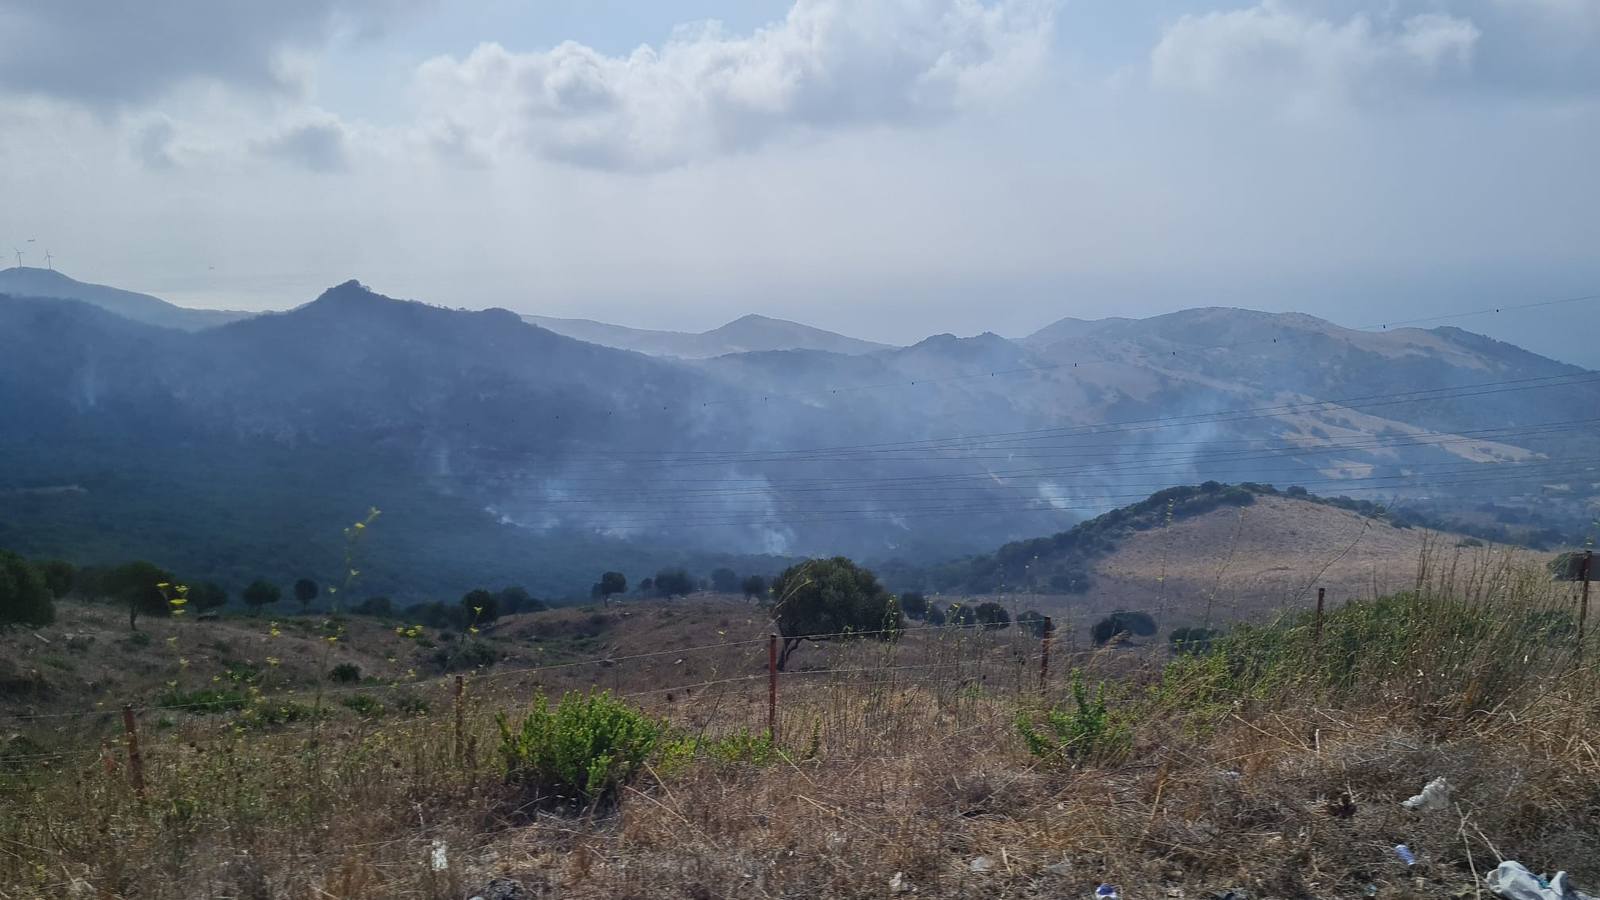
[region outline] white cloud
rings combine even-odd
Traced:
[[[1150,61],[1152,81],[1157,87],[1225,97],[1240,97],[1281,102],[1290,113],[1310,116],[1362,102],[1381,100],[1470,68],[1482,32],[1473,21],[1440,13],[1421,13],[1398,19],[1358,12],[1339,22],[1277,0],[1265,0],[1250,8],[1183,16],[1168,28],[1152,52]]]
[[[161,0],[157,2],[99,2],[95,0],[0,0],[0,91],[64,99],[97,108],[115,108],[155,99],[173,88],[195,82],[214,82],[291,94],[306,89],[307,53],[317,51],[334,33],[370,33],[393,13],[419,0]]]
[[[932,121],[1006,93],[1035,72],[1051,40],[1053,4],[1044,0],[878,0],[798,0],[783,20],[743,35],[731,35],[715,22],[680,29],[658,48],[645,45],[625,56],[610,56],[570,40],[547,51],[516,53],[496,43],[483,44],[464,58],[439,57],[422,64],[416,76],[426,132],[448,155],[476,159],[522,153],[602,169],[653,170],[759,146],[792,133]]]
[[[260,155],[291,163],[316,172],[332,172],[343,171],[349,168],[350,141],[349,130],[338,118],[324,112],[319,112],[311,116],[284,126],[276,133],[256,143],[255,150]]]

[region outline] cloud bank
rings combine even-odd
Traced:
[[[515,53],[496,43],[485,43],[463,58],[444,56],[427,61],[416,74],[425,130],[440,150],[478,160],[523,154],[597,169],[649,171],[756,148],[793,134],[934,121],[1008,93],[1034,74],[1047,52],[1052,30],[1052,4],[1033,0],[892,0],[878,4],[849,0],[798,0],[783,20],[745,35],[731,35],[715,22],[683,27],[659,47],[642,46],[625,56],[610,56],[573,41],[538,52]]]

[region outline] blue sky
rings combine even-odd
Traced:
[[[1028,0],[748,0],[739,3],[435,0],[185,0],[108,6],[83,0],[0,0],[0,250],[33,236],[72,275],[147,291],[190,305],[283,309],[351,276],[397,296],[698,331],[749,311],[791,318],[875,339],[907,342],[933,332],[1022,334],[1063,316],[1142,315],[1209,304],[1305,311],[1353,325],[1600,292],[1594,209],[1600,206],[1600,0],[1281,0],[1141,3]],[[1600,367],[1589,303],[1455,323]]]

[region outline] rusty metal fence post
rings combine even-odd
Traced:
[[[127,704],[122,711],[129,770],[129,782],[136,796],[142,803],[146,798],[146,789],[142,756],[140,748],[133,704]]]
[[[775,744],[777,740],[777,720],[776,716],[778,671],[778,634],[769,634],[768,652],[768,739]]]
[[[1047,689],[1049,673],[1051,645],[1053,636],[1053,619],[1049,616],[1044,616],[1042,622],[1041,647],[1041,661],[1039,679],[1039,690],[1043,694]]]

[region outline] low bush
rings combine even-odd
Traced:
[[[362,675],[359,665],[347,661],[334,666],[329,673],[330,680],[339,683],[350,684],[360,682]]]
[[[1019,712],[1015,724],[1030,752],[1041,759],[1061,765],[1093,760],[1102,761],[1110,759],[1127,750],[1131,743],[1131,732],[1127,724],[1116,719],[1109,711],[1105,696],[1105,684],[1097,685],[1092,697],[1080,671],[1074,670],[1071,677],[1071,689],[1074,708],[1068,709],[1055,705],[1042,711],[1042,722],[1036,723],[1033,716],[1026,711]]]
[[[613,800],[618,789],[633,779],[662,739],[664,725],[607,693],[567,693],[553,709],[543,696],[517,726],[504,713],[497,717],[507,781],[523,792],[525,801],[544,806],[598,806]]]
[[[156,705],[162,707],[170,707],[193,713],[220,713],[244,709],[248,704],[249,700],[243,692],[226,688],[206,688],[192,691],[170,690],[158,697]]]

